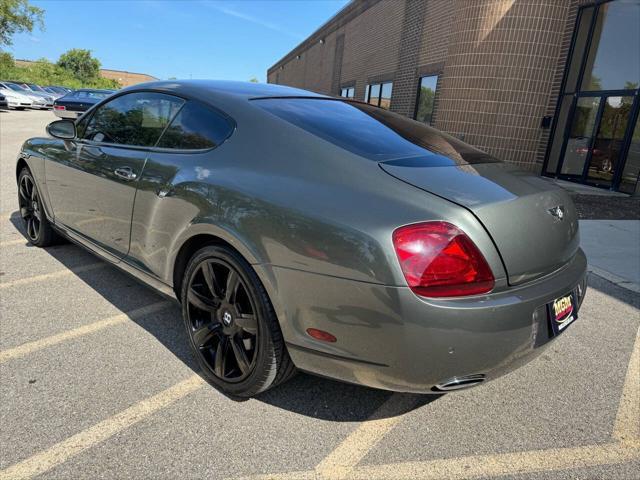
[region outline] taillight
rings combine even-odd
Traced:
[[[67,108],[64,106],[58,105],[54,105],[54,109],[59,110],[64,110]]]
[[[436,221],[414,224],[398,228],[393,234],[393,243],[405,278],[410,288],[418,295],[428,297],[452,297],[488,293],[494,286],[494,276],[484,257],[468,236],[461,230],[447,222]]]

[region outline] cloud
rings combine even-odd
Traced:
[[[41,39],[38,37],[31,35],[29,37],[30,41],[34,42],[35,43],[40,43]]]
[[[291,37],[300,40],[304,38],[300,35],[296,34],[278,25],[263,20],[216,3],[204,2],[205,5],[222,13],[263,27]]]

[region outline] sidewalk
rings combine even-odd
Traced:
[[[590,271],[612,282],[630,290],[640,293],[640,220],[580,220],[581,245],[586,254]]]

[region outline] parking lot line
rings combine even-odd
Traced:
[[[239,480],[288,480],[309,478],[328,480],[338,480],[346,477],[355,480],[398,480],[446,480],[480,478],[541,472],[547,472],[619,464],[640,459],[640,440],[628,441],[578,447],[549,449],[507,453],[458,457],[417,462],[407,462],[354,467],[347,472],[338,470],[286,472],[281,474],[263,474],[243,477]]]
[[[165,301],[161,301],[98,321],[64,332],[27,343],[0,352],[0,363],[16,358],[21,357],[50,346],[85,335],[90,334],[108,327],[124,323],[128,320],[137,318],[160,310],[169,306],[172,302]]]
[[[65,269],[45,274],[28,277],[0,283],[0,289],[3,289],[51,279],[62,277],[68,275],[81,273],[108,266],[109,264],[105,262],[98,262],[71,269]]]
[[[613,432],[613,438],[620,440],[640,440],[640,327],[637,332],[636,337],[627,372]]]
[[[622,463],[640,459],[640,441],[629,441],[570,448],[562,448],[487,455],[461,457],[420,462],[412,462],[360,467],[351,471],[349,478],[368,480],[374,478],[379,480],[400,478],[405,479],[437,480],[478,478],[495,476],[554,471]]]
[[[402,415],[416,405],[418,397],[414,395],[404,394],[393,394],[364,422],[362,423],[323,460],[318,464],[315,470],[320,474],[333,478],[345,478],[350,475],[351,469],[360,462],[373,447],[402,419]]]
[[[110,417],[58,443],[47,449],[5,469],[0,472],[0,480],[16,480],[29,478],[46,472],[88,449],[108,439],[118,433],[145,419],[156,412],[170,405],[200,388],[206,383],[197,375],[193,375],[185,380],[161,392],[135,404],[125,410]]]

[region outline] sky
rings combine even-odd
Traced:
[[[150,74],[160,79],[177,78],[204,78],[247,81],[255,76],[261,82],[266,81],[266,71],[270,67],[346,5],[348,0],[93,0],[86,1],[67,0],[31,0],[31,4],[45,9],[45,29],[17,35],[13,37],[13,46],[7,49],[15,58],[34,60],[43,57],[55,63],[61,54],[72,48],[89,49],[105,68]]]

